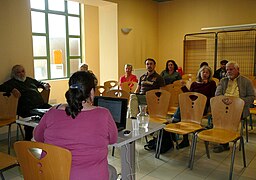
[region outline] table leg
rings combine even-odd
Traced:
[[[121,149],[121,169],[122,180],[135,180],[135,143],[134,141],[132,142],[122,146]]]

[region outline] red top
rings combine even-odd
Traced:
[[[121,76],[120,79],[120,83],[129,82],[138,82],[138,80],[136,76],[136,75],[131,74],[129,77],[126,77],[126,75]]]

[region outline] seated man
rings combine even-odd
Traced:
[[[243,110],[242,117],[243,119],[248,117],[250,113],[249,110],[250,106],[253,102],[255,98],[254,91],[252,83],[249,79],[244,76],[240,75],[239,71],[239,67],[237,63],[233,62],[229,62],[226,64],[227,76],[222,79],[218,85],[216,90],[215,95],[216,96],[222,95],[229,96],[239,97],[244,100],[245,104]],[[222,144],[218,146],[214,147],[213,152],[218,153],[229,150],[229,143],[225,144]]]
[[[147,91],[154,89],[158,89],[163,86],[165,85],[164,80],[155,70],[156,63],[154,59],[148,58],[145,61],[147,72],[140,77],[138,85],[136,90],[135,91],[136,94],[131,94],[130,99],[130,116],[131,118],[135,118],[137,116],[138,112],[138,106],[141,104],[147,104],[146,101],[146,97],[145,95]]]
[[[48,104],[44,103],[44,101],[39,91],[38,92],[38,88],[49,89],[50,85],[47,83],[40,82],[32,78],[26,76],[25,70],[23,66],[21,65],[15,65],[12,69],[11,75],[11,79],[0,85],[0,91],[3,92],[13,93],[15,96],[19,97],[17,112],[17,116],[18,115],[22,117],[28,117],[34,115],[39,115],[37,114],[39,113],[32,109],[38,108],[41,108],[46,109],[52,107]],[[31,127],[25,126],[25,140],[31,140],[32,136],[33,128]]]

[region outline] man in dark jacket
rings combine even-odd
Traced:
[[[220,80],[221,79],[224,77],[226,77],[226,64],[229,62],[227,60],[224,60],[220,61],[220,63],[221,67],[217,70],[215,71],[213,77],[214,77]]]
[[[19,98],[17,111],[17,115],[21,116],[22,117],[28,117],[33,115],[37,115],[34,109],[37,108],[41,108],[46,109],[51,107],[49,104],[45,103],[38,89],[39,88],[45,89],[49,89],[50,87],[49,83],[44,83],[32,78],[26,76],[25,70],[23,66],[21,65],[15,65],[12,69],[11,75],[11,79],[7,81],[0,85],[0,91],[3,92],[12,93]],[[30,140],[33,136],[33,128],[31,127],[25,126],[25,140]]]

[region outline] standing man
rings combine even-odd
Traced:
[[[130,97],[130,116],[131,118],[135,118],[137,116],[138,112],[138,106],[142,104],[147,104],[146,101],[146,92],[153,89],[158,89],[163,86],[165,85],[164,80],[155,70],[156,65],[156,61],[155,60],[151,58],[147,58],[145,61],[147,72],[140,77],[138,85],[136,90],[135,91],[136,94],[132,94]]]
[[[17,115],[21,116],[22,117],[28,117],[34,115],[38,115],[36,111],[32,109],[38,108],[47,109],[51,107],[49,104],[45,103],[39,91],[38,92],[38,88],[40,88],[48,90],[51,86],[47,83],[40,82],[32,78],[26,76],[25,68],[21,65],[15,65],[12,69],[11,75],[11,79],[0,85],[0,91],[3,92],[12,93],[19,98],[17,111]],[[28,126],[25,126],[25,140],[31,140],[33,136],[32,134],[33,130],[33,128]]]
[[[253,102],[255,97],[252,83],[249,79],[244,76],[240,75],[239,71],[239,67],[237,63],[233,62],[228,62],[226,65],[227,77],[224,77],[220,82],[217,87],[215,94],[217,96],[222,95],[239,97],[244,100],[245,104],[243,110],[242,117],[243,119],[248,117],[250,113],[249,110],[250,106]],[[214,147],[213,151],[216,153],[219,153],[230,149],[228,143],[226,144],[222,144],[218,146]]]
[[[224,60],[220,61],[220,63],[221,67],[217,70],[215,71],[213,77],[214,77],[220,80],[221,79],[224,77],[226,77],[226,71],[227,73],[226,68],[226,64],[229,62],[227,60]]]

